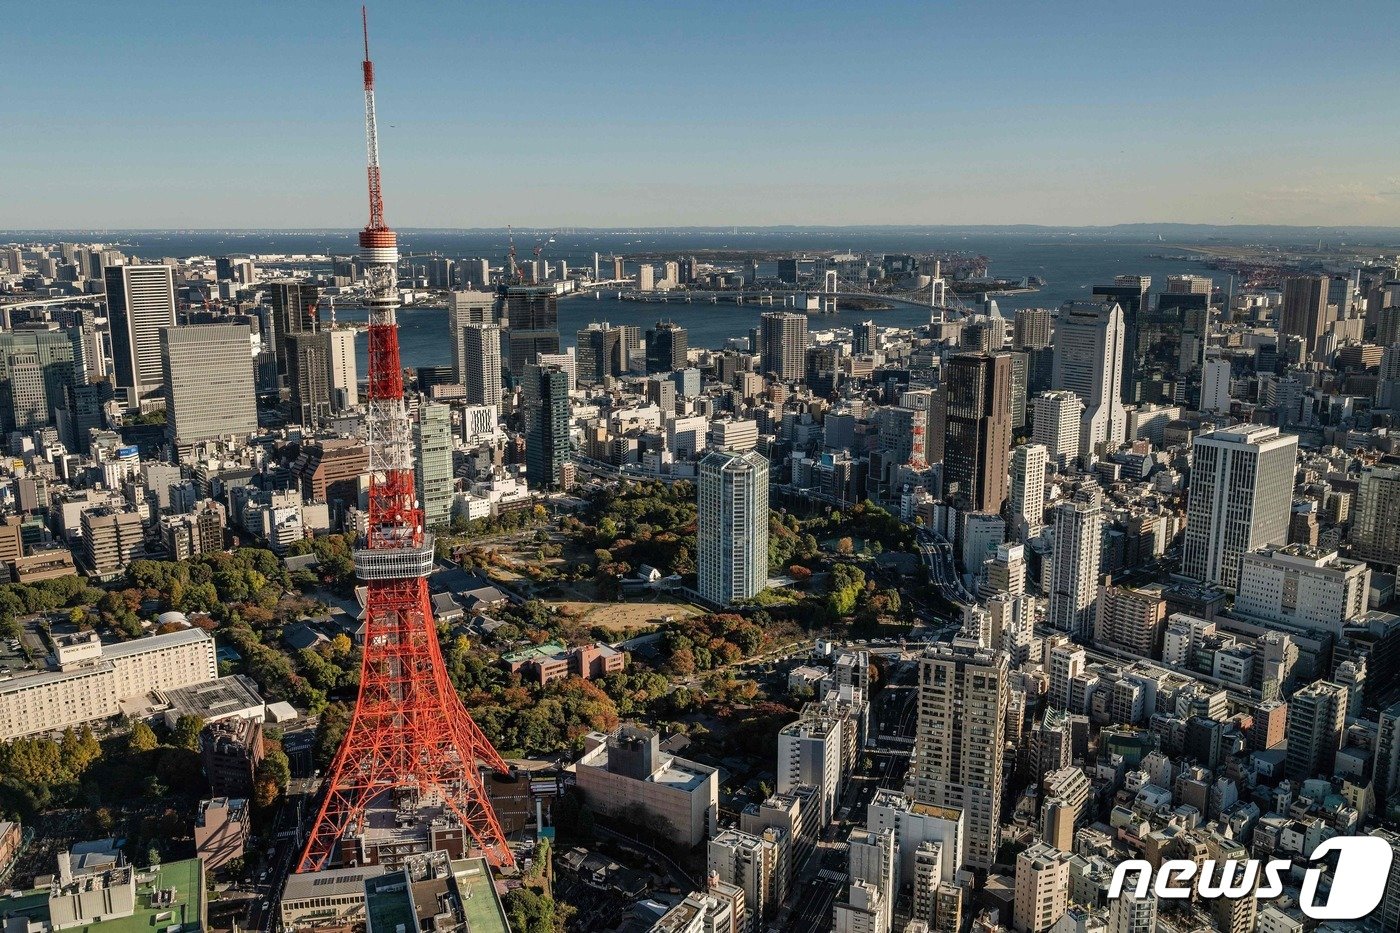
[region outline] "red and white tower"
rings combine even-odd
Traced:
[[[414,464],[397,333],[397,235],[385,225],[379,166],[372,65],[368,48],[367,15],[363,9],[365,44],[363,67],[368,153],[369,222],[359,237],[366,282],[369,319],[368,434],[370,477],[368,532],[354,556],[357,576],[367,585],[366,626],[359,694],[349,729],[326,778],[321,805],[297,867],[300,872],[357,861],[352,842],[366,829],[370,810],[439,807],[458,821],[494,866],[514,861],[487,795],[481,764],[501,773],[509,769],[465,709],[445,670],[432,614],[427,581],[434,563],[434,545],[416,500]]]

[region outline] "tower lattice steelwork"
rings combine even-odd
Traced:
[[[357,576],[367,584],[366,624],[359,694],[349,729],[326,778],[320,808],[297,866],[301,872],[355,860],[341,855],[340,845],[364,831],[370,809],[438,806],[459,822],[493,865],[511,864],[513,858],[488,797],[479,764],[503,773],[509,769],[468,713],[448,677],[435,630],[427,583],[434,562],[434,546],[416,499],[414,465],[397,332],[397,235],[385,225],[376,132],[373,66],[369,56],[367,16],[362,9],[365,50],[363,68],[368,154],[369,223],[358,236],[366,278],[369,325],[368,441],[371,471],[367,536],[354,555]]]

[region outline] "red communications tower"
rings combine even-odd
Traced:
[[[341,848],[367,827],[369,811],[379,809],[438,808],[457,820],[491,863],[500,867],[514,861],[488,796],[479,765],[504,773],[508,767],[469,715],[447,675],[435,629],[427,583],[434,561],[434,546],[416,499],[414,465],[397,333],[397,235],[385,224],[380,181],[372,65],[368,49],[367,15],[363,9],[365,44],[363,67],[368,153],[369,223],[359,236],[368,294],[369,329],[368,440],[371,476],[367,536],[354,555],[356,574],[367,585],[366,626],[359,694],[349,729],[326,778],[321,805],[296,870],[312,871],[355,860],[341,857]]]

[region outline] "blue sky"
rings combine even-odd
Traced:
[[[1393,51],[1394,2],[1034,3],[924,2],[385,2],[370,8],[371,44],[376,64],[387,218],[398,227],[1013,223],[1088,224],[1149,221],[1400,226],[1400,59]],[[131,2],[118,7],[95,2],[9,4],[0,36],[0,227],[357,227],[365,216],[358,4],[347,2]]]

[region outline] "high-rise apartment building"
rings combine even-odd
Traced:
[[[684,367],[687,363],[688,343],[688,333],[685,328],[672,322],[658,321],[656,326],[646,331],[646,369],[648,374],[668,373]]]
[[[1321,339],[1326,332],[1330,317],[1328,309],[1328,278],[1320,276],[1301,276],[1284,279],[1283,302],[1280,310],[1278,333],[1281,342],[1292,335],[1303,339],[1308,356],[1317,352]]]
[[[565,466],[570,456],[569,422],[570,418],[569,376],[561,367],[532,364],[525,374],[527,379],[533,382],[536,390],[527,417],[526,446],[527,482],[531,490],[554,491],[563,487]]]
[[[982,648],[962,638],[926,651],[920,659],[918,723],[914,751],[906,788],[917,802],[962,810],[965,822],[965,858],[968,865],[986,870],[995,862],[999,842],[1005,721],[1009,700],[1008,663],[1005,653]]]
[[[1044,842],[1038,842],[1016,855],[1013,929],[1019,933],[1043,933],[1054,925],[1067,911],[1070,871],[1070,855]]]
[[[1355,516],[1350,537],[1353,552],[1356,556],[1371,562],[1388,566],[1400,566],[1400,467],[1377,464],[1361,472],[1356,501]]]
[[[1288,776],[1297,781],[1318,777],[1332,777],[1337,753],[1342,746],[1348,702],[1347,689],[1341,685],[1326,681],[1316,681],[1297,691],[1289,698],[1286,728],[1287,743],[1285,765]]]
[[[1147,590],[1121,586],[1106,585],[1099,588],[1094,627],[1094,645],[1113,647],[1144,658],[1158,657],[1165,625],[1166,603],[1159,590]]]
[[[773,917],[786,899],[788,862],[792,842],[781,829],[755,834],[726,828],[707,842],[707,874],[743,889],[747,912],[747,930],[754,931],[760,929],[764,919]]]
[[[1080,499],[1060,503],[1053,510],[1054,541],[1051,559],[1051,578],[1047,621],[1053,628],[1068,633],[1076,640],[1086,640],[1092,631],[1097,593],[1103,522],[1102,508],[1096,497],[1087,501]]]
[[[425,525],[429,530],[448,526],[451,520],[454,492],[453,451],[451,408],[447,405],[423,401],[419,407],[417,420],[414,424],[414,433],[417,494]]]
[[[487,323],[471,323],[463,326],[458,333],[462,363],[458,373],[464,387],[466,403],[470,405],[499,405],[502,397],[501,332],[499,325]]]
[[[1296,435],[1281,435],[1275,426],[1243,425],[1198,436],[1194,439],[1182,572],[1193,579],[1235,589],[1241,555],[1262,546],[1287,543],[1298,442]]]
[[[698,549],[698,588],[701,596],[711,603],[724,606],[754,597],[768,585],[768,501],[769,463],[761,454],[753,450],[742,452],[717,450],[704,455],[699,465],[697,545]]]
[[[848,873],[851,880],[867,883],[880,892],[886,929],[892,929],[894,902],[898,893],[896,885],[898,857],[895,831],[891,829],[878,831],[862,828],[853,829],[848,838]]]
[[[104,273],[116,392],[129,409],[140,409],[142,400],[162,395],[163,365],[161,355],[160,331],[176,325],[173,268],[167,265],[122,265],[107,268]]]
[[[808,338],[808,323],[805,315],[793,312],[777,311],[762,314],[760,320],[760,352],[763,372],[784,383],[801,381],[804,376]]]
[[[1039,394],[1033,401],[1033,425],[1032,438],[1035,443],[1044,447],[1047,453],[1048,463],[1052,463],[1057,471],[1064,472],[1076,461],[1079,455],[1081,431],[1085,408],[1083,402],[1074,392],[1063,390],[1053,390]]]
[[[179,457],[185,455],[195,444],[221,437],[233,437],[244,440],[258,430],[250,327],[246,324],[206,324],[164,328],[159,334],[166,396],[166,438]]]
[[[955,354],[946,365],[945,388],[946,407],[943,474],[945,493],[967,511],[999,513],[1007,497],[1009,449],[1011,445],[1011,355],[1006,353],[991,354]]]
[[[540,354],[558,354],[560,350],[558,319],[557,295],[554,287],[508,286],[499,297],[497,320],[508,335],[509,353],[508,366],[513,378],[522,378],[527,365],[536,363]]]
[[[1052,315],[1050,309],[1040,308],[1017,309],[1013,329],[1013,350],[1035,350],[1051,346],[1052,324]]]
[[[1037,534],[1043,525],[1045,506],[1045,479],[1048,460],[1048,449],[1041,443],[1031,443],[1016,446],[1011,452],[1009,490],[1011,520],[1019,539],[1024,541]]]
[[[1126,436],[1127,415],[1121,400],[1121,376],[1124,340],[1123,312],[1117,304],[1075,301],[1065,303],[1055,333],[1053,387],[1074,392],[1085,405],[1081,423],[1079,455],[1085,459],[1117,446]]]

